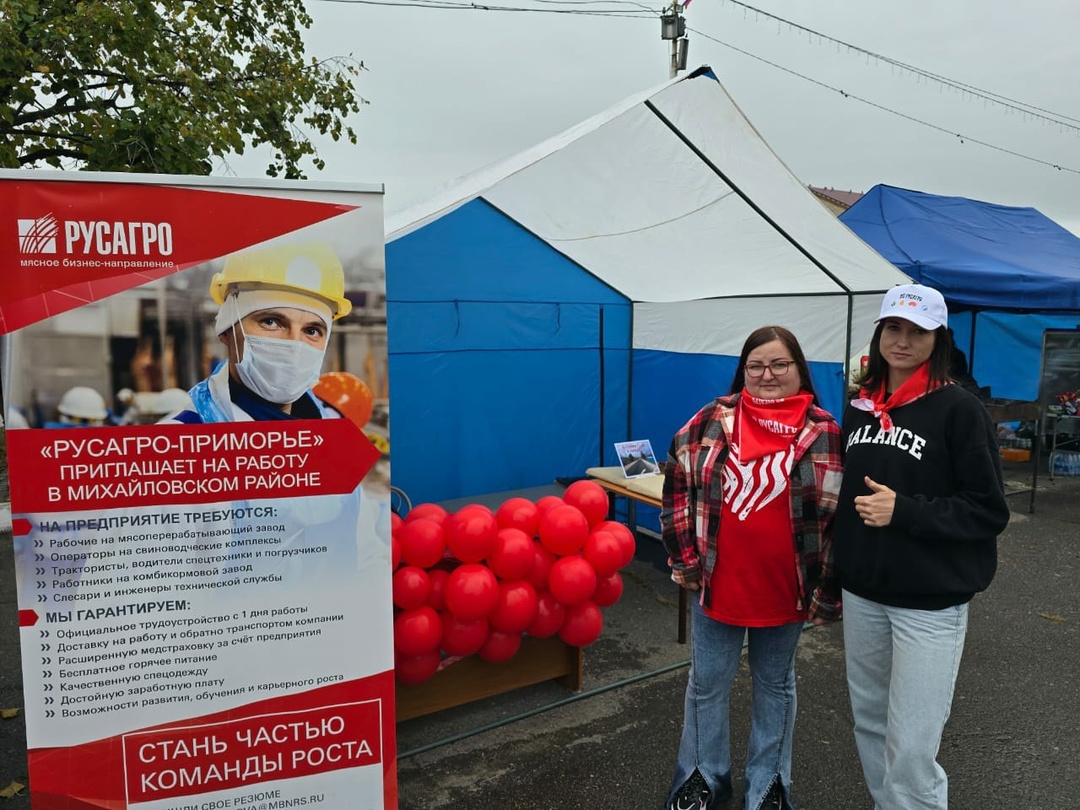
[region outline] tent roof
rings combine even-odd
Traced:
[[[707,66],[690,74],[634,96],[540,144],[460,179],[426,202],[387,220],[387,241],[397,240],[479,197],[634,302],[668,302],[742,296],[876,293],[909,280],[837,221],[775,155],[738,108]]]
[[[921,283],[939,289],[952,307],[1012,310],[1068,310],[1080,308],[1080,239],[1032,207],[1005,206],[959,197],[940,196],[878,184],[840,216],[840,220],[897,267]]]

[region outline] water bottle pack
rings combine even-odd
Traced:
[[[1080,476],[1080,452],[1056,450],[1050,454],[1050,467],[1052,475],[1065,477],[1074,476]]]

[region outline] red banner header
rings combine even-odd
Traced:
[[[171,424],[105,428],[28,429],[8,432],[11,503],[13,513],[61,512],[177,504],[192,504],[352,493],[380,456],[380,452],[353,422],[342,419],[188,425]]]
[[[0,326],[0,333],[6,333],[91,302],[354,210],[356,206],[264,196],[230,190],[115,183],[33,181],[0,181]]]

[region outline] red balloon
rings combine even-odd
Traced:
[[[568,504],[576,507],[584,514],[590,527],[594,526],[605,520],[609,512],[610,507],[608,494],[601,486],[594,481],[588,480],[582,480],[572,483],[563,494],[563,500]]]
[[[538,599],[536,591],[531,584],[523,580],[499,583],[499,602],[489,617],[490,624],[495,631],[506,633],[523,633],[536,617],[538,608]]]
[[[403,566],[394,572],[392,580],[392,597],[394,605],[404,610],[408,610],[419,607],[425,603],[429,595],[431,586],[428,573],[423,569],[413,566]]]
[[[513,528],[498,530],[492,550],[487,558],[488,565],[499,578],[505,580],[517,580],[526,577],[532,569],[535,560],[534,541],[523,531]]]
[[[553,495],[547,495],[540,498],[536,503],[537,508],[540,515],[544,513],[549,509],[555,506],[561,506],[566,504],[559,496]]]
[[[565,619],[559,631],[560,638],[566,643],[572,646],[585,647],[590,645],[597,640],[603,629],[603,619],[602,614],[598,606],[589,600],[567,608]]]
[[[477,511],[485,512],[490,515],[494,516],[494,511],[489,507],[483,504],[477,503],[467,504],[456,511],[460,512]]]
[[[454,556],[463,563],[476,563],[486,558],[494,544],[498,529],[494,515],[484,507],[477,505],[469,505],[448,517],[444,526],[447,547]]]
[[[623,565],[624,547],[616,536],[610,532],[602,530],[593,530],[586,540],[583,551],[583,555],[588,562],[593,565],[598,577],[603,577],[615,572]]]
[[[614,604],[621,597],[623,590],[623,582],[621,576],[618,572],[614,572],[598,580],[597,586],[592,598],[592,601],[599,606],[604,607]]]
[[[487,617],[496,607],[499,597],[498,581],[492,571],[482,564],[468,563],[459,566],[450,572],[444,587],[444,596],[447,608],[460,619],[473,620]]]
[[[436,568],[428,571],[431,588],[426,603],[438,611],[442,611],[445,607],[445,583],[449,576],[449,572],[440,568]]]
[[[605,521],[595,526],[593,531],[602,530],[612,532],[623,546],[623,561],[619,568],[624,566],[633,560],[636,548],[636,540],[634,535],[628,527],[616,521]]]
[[[419,607],[401,612],[394,620],[393,630],[395,650],[403,656],[411,657],[438,650],[443,631],[442,622],[437,612],[427,604]]]
[[[549,572],[557,557],[539,542],[534,542],[534,559],[533,566],[527,577],[528,581],[539,591],[547,589]]]
[[[472,620],[463,620],[457,617],[452,613],[447,611],[442,614],[443,624],[443,632],[441,642],[442,649],[450,656],[462,657],[474,654],[478,651],[488,637],[490,630],[488,619],[483,618]]]
[[[522,637],[520,633],[504,633],[492,631],[478,652],[480,658],[490,663],[501,663],[507,661],[516,654],[521,645]]]
[[[430,518],[418,518],[405,524],[399,534],[402,557],[406,564],[424,568],[431,568],[443,559],[446,547],[443,526]]]
[[[594,593],[597,583],[596,571],[588,561],[579,556],[568,556],[556,560],[549,573],[548,585],[551,592],[559,602],[567,606],[576,605],[588,600]]]
[[[407,684],[416,684],[428,680],[437,672],[441,659],[440,653],[436,650],[416,656],[395,656],[395,676],[398,681]]]
[[[396,571],[401,561],[401,552],[400,543],[397,535],[392,535],[391,542],[392,571]]]
[[[542,591],[538,595],[537,615],[531,624],[525,629],[529,635],[539,638],[546,638],[555,634],[559,629],[564,621],[566,609],[549,591]]]
[[[419,517],[414,521],[410,521],[403,526],[399,536],[402,546],[402,557],[407,565],[414,565],[420,568],[430,568],[441,560],[446,552],[446,540],[443,534],[443,527],[428,517]]]
[[[391,526],[392,536],[396,536],[401,527],[404,525],[404,520],[396,513],[392,512],[390,520],[391,522]]]
[[[588,520],[580,510],[564,503],[550,508],[541,515],[539,526],[539,537],[544,546],[553,553],[560,556],[573,554],[581,550],[589,532]]]
[[[537,531],[540,511],[537,505],[528,499],[521,497],[515,497],[509,499],[499,506],[495,514],[500,529],[513,528],[519,529],[531,538],[535,537]]]
[[[449,514],[443,507],[433,503],[423,503],[415,506],[409,510],[404,519],[406,523],[421,519],[430,519],[442,525]]]

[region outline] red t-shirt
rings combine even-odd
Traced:
[[[717,545],[717,561],[711,577],[711,599],[704,612],[714,619],[737,626],[767,627],[806,620],[806,611],[797,609],[800,599],[797,576],[798,557],[792,537],[790,509],[790,472],[794,458],[794,447],[742,464],[730,453],[723,469],[724,502]]]

